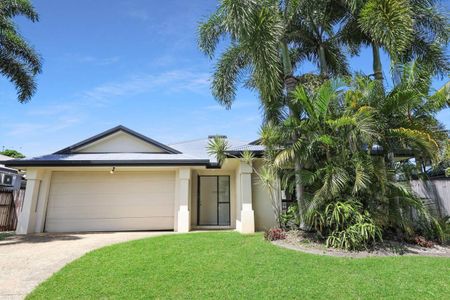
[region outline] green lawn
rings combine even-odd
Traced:
[[[261,234],[245,236],[232,232],[218,232],[216,233],[198,233],[164,236],[129,242],[111,246],[94,251],[69,264],[38,287],[29,297],[44,299],[55,298],[68,299],[129,298],[246,299],[376,299],[384,298],[397,299],[449,299],[450,291],[450,259],[422,257],[391,257],[358,259],[317,256],[279,248],[263,240]]]

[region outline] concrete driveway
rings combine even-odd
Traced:
[[[68,263],[90,251],[108,245],[131,240],[157,236],[173,232],[113,232],[111,233],[78,233],[56,234],[38,234],[23,236],[12,236],[0,242],[0,299],[22,299],[40,283],[49,277]]]

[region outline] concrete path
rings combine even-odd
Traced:
[[[131,240],[157,236],[173,232],[114,232],[112,233],[79,233],[57,234],[38,234],[23,236],[12,236],[0,242],[0,299],[22,299],[40,283],[49,277],[68,263],[90,251],[108,245]]]

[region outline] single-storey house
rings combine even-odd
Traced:
[[[5,162],[7,166],[25,170],[27,175],[26,193],[16,232],[20,234],[49,232],[156,230],[172,230],[185,233],[192,229],[227,228],[247,233],[275,226],[276,220],[269,194],[259,182],[252,170],[261,166],[262,161],[256,158],[252,167],[235,156],[245,150],[253,151],[257,155],[263,152],[262,146],[227,139],[232,156],[221,165],[207,153],[208,138],[166,145],[152,139],[123,126],[118,126],[49,155]]]

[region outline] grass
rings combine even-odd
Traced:
[[[35,289],[27,298],[32,299],[87,299],[110,298],[207,299],[376,299],[384,298],[399,299],[445,299],[450,295],[450,258],[412,257],[384,257],[356,259],[321,256],[302,253],[277,247],[263,240],[261,234],[245,236],[232,232],[215,232],[164,236],[134,241],[107,247],[94,251],[69,264]]]

